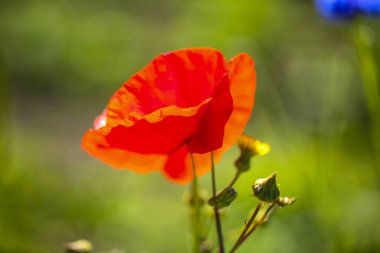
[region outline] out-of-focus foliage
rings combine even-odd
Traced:
[[[116,171],[90,157],[80,149],[81,136],[104,107],[109,97],[126,79],[160,53],[186,47],[203,46],[216,47],[230,57],[243,50],[254,56],[258,75],[256,105],[248,133],[271,144],[272,152],[264,157],[253,157],[252,169],[241,177],[235,186],[240,195],[223,215],[227,246],[231,247],[250,212],[258,202],[252,196],[251,187],[254,181],[276,171],[283,195],[298,197],[297,203],[276,213],[267,227],[259,228],[239,252],[380,252],[380,230],[379,153],[375,151],[370,118],[367,110],[358,60],[353,41],[352,25],[348,22],[330,23],[319,17],[312,1],[289,0],[185,1],[168,0],[158,1],[153,0],[125,1],[20,0],[0,2],[0,49],[1,114],[0,217],[0,252],[62,252],[63,243],[85,238],[93,242],[96,252],[107,252],[114,248],[128,252],[189,252],[191,243],[187,205],[180,200],[187,187],[172,185],[157,174],[138,175],[128,171]],[[218,185],[220,189],[229,182],[234,173],[233,162],[240,152],[234,147],[217,166]],[[362,22],[367,26],[376,60],[380,59],[380,19],[366,19]],[[207,174],[200,182],[208,189],[210,178]]]

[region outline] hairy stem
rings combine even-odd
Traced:
[[[235,183],[239,177],[241,173],[240,172],[236,172],[235,176],[234,177],[231,182],[230,181],[229,187],[232,187]]]
[[[251,230],[248,231],[244,237],[241,242],[242,243],[247,239],[258,226],[264,223],[268,215],[273,208],[274,208],[275,204],[274,201],[267,209],[259,218],[256,223],[252,226]]]
[[[217,207],[213,207],[214,211],[216,224],[216,228],[217,232],[219,249],[219,253],[224,253],[224,245],[222,229],[220,217],[219,213],[219,209]],[[211,161],[212,167],[211,165],[212,182],[212,186],[213,196],[215,199],[216,193],[216,186],[215,171],[214,156],[212,151],[211,154]]]
[[[229,253],[233,253],[240,245],[242,243],[243,239],[245,236],[248,230],[251,226],[257,215],[263,205],[263,204],[261,201],[257,206],[251,217],[248,222],[245,226],[243,230],[238,239],[233,247],[230,251]]]
[[[196,173],[196,168],[194,160],[193,154],[190,154],[192,163],[193,174],[192,189],[192,195],[193,205],[194,211],[192,215],[193,222],[192,227],[193,225],[193,252],[196,253],[200,253],[201,236],[200,227],[201,229],[200,222],[201,212],[200,207],[201,209],[200,203],[199,190],[198,179]]]

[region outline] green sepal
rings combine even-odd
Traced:
[[[221,192],[214,197],[213,197],[208,200],[208,204],[214,207],[221,208],[227,207],[228,206],[235,200],[237,196],[237,192],[231,187],[227,187]]]
[[[276,173],[273,173],[272,175],[266,178],[264,178],[256,180],[252,187],[255,198],[256,197],[260,200],[264,202],[268,202],[273,203],[271,202],[277,201],[280,195],[280,191],[276,183]]]
[[[252,155],[249,153],[242,153],[239,157],[235,162],[235,166],[238,171],[240,172],[244,172],[249,170],[250,168],[250,162]]]

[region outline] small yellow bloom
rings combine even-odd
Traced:
[[[235,165],[238,171],[241,172],[248,171],[250,168],[250,159],[254,156],[263,156],[270,152],[270,145],[266,143],[259,140],[253,138],[253,137],[244,134],[237,138],[237,143],[240,149],[241,153],[240,157],[235,161]]]
[[[252,156],[263,156],[270,152],[270,145],[267,143],[263,142],[248,135],[244,134],[239,137],[237,141],[238,145],[242,152],[250,152]]]

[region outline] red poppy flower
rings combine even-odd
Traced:
[[[215,150],[215,160],[219,159],[222,153],[234,143],[236,139],[242,132],[251,114],[254,102],[255,82],[256,77],[252,58],[245,53],[239,54],[230,60],[228,65],[223,56],[219,51],[209,48],[190,48],[176,51],[160,55],[129,79],[111,98],[103,114],[97,117],[94,123],[94,128],[87,131],[82,140],[82,147],[94,156],[115,168],[125,168],[142,173],[154,171],[160,171],[174,182],[183,183],[189,182],[193,177],[190,153],[193,153],[197,175],[202,175],[210,170],[210,155],[205,153]]]

